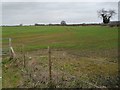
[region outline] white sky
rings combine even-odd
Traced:
[[[102,9],[102,8],[105,8],[105,9],[113,9],[116,10],[117,13],[118,13],[118,2],[117,1],[119,1],[119,0],[84,0],[84,1],[86,1],[86,2],[75,2],[75,1],[78,1],[78,0],[74,0],[74,2],[50,2],[50,1],[55,1],[55,0],[49,0],[49,2],[45,2],[45,1],[48,1],[48,0],[44,0],[44,2],[40,2],[40,1],[43,1],[43,0],[29,0],[29,3],[28,0],[2,0],[2,24],[20,24],[21,22],[22,24],[35,24],[35,23],[60,23],[62,20],[65,20],[67,23],[90,23],[90,22],[102,22],[102,20],[100,18],[98,18],[97,13],[98,10]],[[112,20],[118,20],[118,15],[114,16]],[[66,1],[73,1],[73,0],[66,0]],[[83,1],[83,0],[79,0],[79,1]],[[17,2],[17,1],[20,1],[20,2]],[[94,1],[97,1],[97,2],[94,2]],[[109,2],[106,2],[106,1],[109,1]],[[34,1],[33,3],[32,1]],[[112,1],[111,3],[110,1]],[[59,1],[59,0],[56,1]],[[39,1],[39,2],[36,2]],[[90,2],[87,2],[90,1]]]
[[[0,0],[3,2],[116,2],[120,1],[120,0]]]

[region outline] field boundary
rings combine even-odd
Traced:
[[[0,38],[2,40],[8,40],[7,43],[8,49],[6,48],[1,48],[1,56],[8,55],[13,58],[13,57],[17,56],[15,54],[15,52],[12,46],[12,39],[10,38]],[[4,43],[3,41],[2,45],[3,43]],[[4,46],[2,46],[2,47],[3,47]]]

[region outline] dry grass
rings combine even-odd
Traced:
[[[73,53],[73,54],[66,50],[67,51],[59,50],[52,50],[52,78],[53,84],[52,86],[57,88],[60,87],[72,87],[70,88],[79,87],[96,87],[94,85],[98,86],[115,87],[117,86],[115,80],[117,80],[118,71],[118,67],[117,62],[109,62],[109,60],[108,59],[112,56],[108,57],[87,57],[82,55],[82,57]],[[18,61],[14,61],[16,62],[16,67],[13,63],[11,68],[11,66],[9,66],[11,62],[4,64],[10,67],[9,68],[4,66],[3,67],[5,71],[3,73],[5,80],[3,80],[3,87],[38,87],[42,88],[49,87],[49,76],[48,72],[49,68],[48,60],[48,54],[47,49],[45,49],[38,51],[34,52],[30,52],[26,54],[26,69],[23,69],[22,60],[20,57],[23,57],[19,55],[19,57]],[[16,74],[10,77],[12,78],[9,78],[11,74],[11,73],[15,72],[14,73]],[[90,84],[90,83],[94,84],[92,85]],[[31,59],[28,58],[31,57]],[[16,68],[16,69],[14,68],[15,66]],[[15,78],[16,76],[16,80]]]

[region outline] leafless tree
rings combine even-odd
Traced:
[[[65,21],[61,21],[61,25],[66,25],[66,22]]]
[[[116,14],[116,11],[114,10],[110,10],[112,9],[108,10],[102,9],[98,11],[98,16],[103,19],[103,23],[107,24],[108,23],[109,23],[111,18]]]

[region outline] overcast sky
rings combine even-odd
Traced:
[[[44,23],[48,24],[49,23],[59,23],[63,20],[64,20],[68,23],[83,23],[98,22],[98,23],[103,21],[99,18],[98,19],[97,11],[103,8],[108,9],[114,9],[118,14],[118,2],[2,2],[2,23],[3,25],[8,24],[10,25],[15,24],[21,24],[19,23],[26,24]],[[118,20],[118,15],[115,15],[112,20]]]
[[[120,0],[0,0],[3,2],[116,2],[120,1]]]

